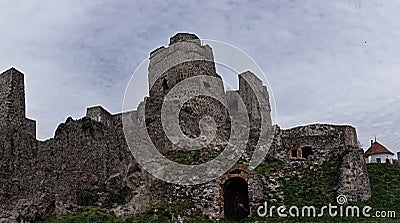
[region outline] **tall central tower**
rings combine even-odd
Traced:
[[[207,45],[203,46],[200,40],[196,35],[187,33],[179,33],[170,38],[170,42],[168,47],[163,46],[150,53],[150,62],[148,70],[148,79],[150,95],[151,99],[161,99],[172,88],[178,83],[188,78],[201,75],[206,75],[216,77],[222,80],[220,76],[216,72],[213,54],[211,47]],[[220,85],[218,89],[213,89],[223,94],[224,90],[223,85]]]
[[[173,146],[163,132],[161,120],[161,111],[164,100],[166,100],[168,94],[174,88],[186,93],[195,88],[200,90],[200,92],[208,92],[214,95],[220,95],[223,99],[224,89],[222,79],[216,72],[213,53],[211,47],[207,45],[203,45],[198,37],[193,34],[183,33],[179,33],[170,38],[169,46],[165,47],[163,46],[150,53],[150,62],[148,70],[149,94],[150,96],[146,102],[146,117],[150,117],[146,121],[149,131],[149,135],[162,153],[172,149]],[[200,137],[200,132],[199,124],[201,119],[207,116],[213,118],[218,131],[215,140],[220,140],[229,138],[230,131],[224,131],[230,128],[227,111],[223,104],[209,96],[203,95],[199,95],[192,98],[183,105],[180,110],[179,115],[180,128],[185,135],[191,138]],[[218,82],[217,86],[208,82],[206,78],[202,78],[192,79],[199,76],[214,77]],[[184,88],[179,90],[180,84],[190,78],[192,78]]]

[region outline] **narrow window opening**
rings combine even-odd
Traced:
[[[312,148],[308,146],[307,147],[303,147],[302,150],[302,157],[306,159],[310,158],[308,157],[312,155],[313,155]]]

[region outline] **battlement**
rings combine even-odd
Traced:
[[[187,33],[177,33],[176,35],[170,38],[170,42],[169,45],[171,45],[178,42],[183,41],[191,41],[196,43],[200,45],[201,45],[200,40],[195,34]]]

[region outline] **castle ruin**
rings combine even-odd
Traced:
[[[180,126],[183,132],[190,137],[197,137],[201,134],[197,123],[206,115],[211,116],[215,121],[218,133],[208,146],[200,150],[199,154],[187,153],[178,149],[162,131],[161,116],[161,106],[168,92],[176,85],[190,77],[205,75],[221,80],[219,85],[210,89],[210,84],[206,82],[194,83],[200,87],[220,95],[234,112],[239,104],[232,91],[225,91],[221,79],[216,70],[211,47],[202,44],[199,38],[193,34],[179,33],[170,39],[169,46],[159,48],[150,53],[150,64],[148,69],[149,97],[144,98],[136,111],[112,114],[101,106],[87,107],[86,116],[76,120],[69,118],[58,126],[53,138],[43,141],[36,140],[36,123],[25,116],[24,75],[13,67],[0,75],[0,156],[0,218],[5,217],[15,221],[33,221],[46,218],[52,215],[65,215],[80,206],[93,205],[106,208],[122,218],[134,215],[139,215],[160,202],[187,202],[194,203],[201,213],[214,221],[225,219],[237,221],[255,214],[258,207],[266,201],[272,204],[278,204],[286,201],[282,182],[289,177],[300,175],[307,170],[317,171],[325,165],[336,166],[331,171],[336,177],[335,185],[331,185],[329,196],[345,195],[350,201],[357,202],[367,200],[371,195],[367,171],[362,149],[358,147],[355,127],[344,125],[315,124],[284,130],[277,126],[272,126],[270,111],[268,89],[257,76],[248,71],[238,75],[239,87],[237,91],[245,104],[250,124],[250,136],[245,152],[237,163],[226,173],[214,180],[203,184],[187,186],[167,183],[160,180],[143,170],[131,154],[124,136],[121,116],[128,113],[132,120],[139,122],[139,112],[146,114],[145,123],[152,141],[163,155],[177,162],[188,160],[193,164],[204,162],[212,159],[224,149],[230,136],[230,122],[227,111],[221,103],[215,102],[211,97],[198,97],[183,105],[180,116]],[[248,167],[256,142],[264,140],[260,132],[261,124],[274,132],[268,155],[284,163],[281,168],[272,172],[261,172],[257,169],[253,170]],[[262,95],[268,106],[261,108],[254,95],[254,88],[249,87],[250,82],[256,87],[256,91]],[[179,159],[182,155],[186,156],[184,160]],[[267,164],[265,160],[260,166]]]

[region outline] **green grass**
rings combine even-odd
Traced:
[[[373,207],[369,214],[374,215],[375,211],[396,211],[396,218],[370,218],[362,217],[358,218],[352,217],[330,217],[326,211],[325,216],[316,218],[310,217],[293,218],[293,217],[282,218],[277,216],[270,218],[261,218],[257,217],[249,218],[246,222],[252,222],[256,220],[275,222],[365,222],[400,222],[400,166],[388,164],[368,164],[367,166],[371,187],[371,198],[367,201],[356,203],[351,203],[347,205],[358,206],[362,212],[363,207],[368,206]],[[338,205],[333,195],[332,187],[337,179],[335,172],[338,168],[332,163],[328,162],[319,170],[312,172],[304,173],[303,178],[293,177],[284,183],[285,204],[287,207],[294,206],[302,207],[308,205],[316,206],[318,214],[319,208],[330,203],[333,205]]]
[[[109,208],[113,206],[115,204],[123,204],[129,201],[129,198],[132,192],[132,190],[126,187],[125,187],[117,193],[106,189],[89,189],[87,188],[78,190],[76,193],[77,199],[77,204],[81,206],[96,206],[100,197],[100,196],[104,196],[105,198],[102,205],[105,207]]]
[[[338,180],[339,176],[339,170],[342,157],[335,157],[334,159],[325,161],[323,165],[313,170],[309,170],[307,169],[303,170],[301,174],[292,177],[288,180],[283,182],[284,193],[285,199],[285,205],[291,205],[302,206],[304,205],[323,206],[330,202],[335,202],[333,198],[335,193],[334,189],[335,185]]]
[[[183,151],[173,150],[168,153],[167,157],[171,160],[178,163],[183,164],[190,165],[196,163],[201,163],[201,156],[202,158],[201,152],[203,151],[199,150],[189,150]]]
[[[178,203],[168,204],[162,203],[157,206],[150,209],[144,213],[139,216],[130,218],[125,221],[128,223],[145,223],[150,222],[159,223],[170,222],[174,222],[180,217],[184,219],[184,222],[209,222],[201,212],[198,208],[196,208],[194,204],[190,203]]]
[[[174,222],[180,217],[184,218],[184,222],[209,222],[203,214],[193,204],[177,203],[169,204],[163,203],[149,209],[144,213],[139,216],[134,216],[124,220],[116,217],[112,214],[103,209],[96,207],[91,207],[91,206],[83,208],[78,211],[63,217],[52,217],[42,222],[43,223],[146,223],[150,222],[155,223],[159,223]],[[188,217],[189,214],[192,217]]]
[[[106,212],[105,210],[97,207],[86,207],[78,211],[62,217],[58,217],[54,216],[42,222],[45,223],[122,223],[125,221],[116,217],[111,213]]]
[[[400,166],[396,165],[386,164],[368,164],[367,166],[371,187],[372,197],[367,201],[361,203],[364,205],[368,205],[372,207],[377,210],[396,210],[396,219],[399,219],[398,222],[400,222],[400,170]]]
[[[284,163],[284,162],[269,155],[267,156],[266,156],[264,160],[255,170],[257,174],[262,175],[267,174],[265,173],[270,173],[274,172],[283,167]]]

